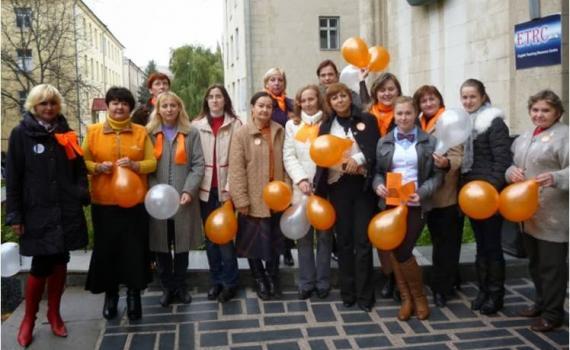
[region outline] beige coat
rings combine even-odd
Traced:
[[[151,187],[157,184],[170,184],[181,194],[185,192],[189,193],[192,199],[190,203],[180,207],[174,218],[175,226],[175,241],[176,253],[180,253],[195,249],[203,242],[203,235],[198,194],[199,187],[204,173],[204,160],[201,147],[199,133],[195,128],[178,130],[185,135],[185,148],[188,162],[182,166],[174,163],[174,156],[177,145],[176,137],[171,143],[163,136],[163,152],[157,163],[157,171],[149,176],[149,183]],[[151,217],[149,229],[150,238],[149,242],[151,251],[164,253],[169,251],[167,240],[167,221],[155,219]],[[158,129],[150,135],[153,145],[156,141],[156,134],[162,130]]]
[[[225,114],[223,123],[215,137],[207,117],[205,117],[193,121],[192,124],[199,132],[205,164],[205,172],[201,183],[199,196],[201,201],[207,202],[209,198],[213,173],[213,166],[214,146],[216,153],[216,167],[218,183],[218,198],[220,202],[226,201],[230,197],[226,187],[227,183],[229,164],[229,153],[232,137],[237,130],[243,125],[239,119]]]
[[[269,208],[265,204],[262,197],[263,188],[270,181],[269,174],[269,146],[254,123],[250,121],[236,132],[233,137],[230,150],[229,177],[229,187],[233,203],[236,208],[249,207],[249,215],[254,217],[263,218],[270,217],[271,213]],[[272,121],[270,127],[273,144],[274,168],[274,180],[287,181],[284,170],[283,159],[284,129],[278,124]]]

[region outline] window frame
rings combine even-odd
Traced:
[[[319,49],[322,51],[340,51],[340,16],[318,16],[318,35]],[[322,47],[321,42],[321,33],[326,30],[326,35],[327,47]],[[331,47],[331,32],[336,30],[336,41],[335,43],[336,47]],[[336,20],[336,27],[330,27],[330,21],[332,19]],[[327,23],[326,27],[321,26],[321,21],[326,19]]]
[[[33,70],[33,56],[32,49],[26,48],[18,48],[20,49],[16,49],[17,61],[18,66],[21,71],[29,73]],[[29,53],[29,56],[24,54]]]
[[[17,28],[24,30],[31,28],[32,22],[32,9],[29,7],[18,7],[14,9],[15,13],[16,19],[15,23]]]

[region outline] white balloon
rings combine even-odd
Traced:
[[[12,242],[2,243],[0,248],[1,250],[1,277],[10,277],[16,275],[20,270],[20,263],[19,244]]]
[[[344,84],[354,92],[359,93],[359,84],[360,80],[359,75],[359,68],[351,65],[347,65],[349,66],[344,67],[340,74],[339,81]]]
[[[437,139],[437,143],[435,153],[442,155],[449,149],[465,142],[471,133],[472,129],[472,121],[470,116],[462,109],[446,109],[436,123],[434,135]]]
[[[295,204],[286,210],[282,215],[280,221],[280,227],[283,234],[288,238],[293,240],[297,240],[305,236],[308,232],[311,226],[309,222],[306,214],[306,210],[308,197],[304,194],[300,202]]]
[[[152,217],[160,220],[164,220],[173,217],[178,211],[180,203],[180,196],[175,188],[167,184],[159,184],[152,187],[147,193],[144,201],[146,210]]]

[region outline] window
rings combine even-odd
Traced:
[[[94,80],[95,77],[94,62],[92,57],[90,60],[90,78]]]
[[[27,98],[28,94],[28,92],[24,90],[18,91],[19,99],[18,103],[20,107],[22,113],[24,112],[24,108],[25,102]]]
[[[31,8],[15,8],[16,20],[16,26],[21,29],[31,28],[32,15],[32,11]]]
[[[339,50],[339,17],[319,17],[320,48],[322,50]]]
[[[235,57],[236,61],[239,60],[239,31],[237,27],[235,30]]]
[[[32,71],[32,50],[30,49],[17,49],[18,63],[19,68],[23,71],[28,72]]]

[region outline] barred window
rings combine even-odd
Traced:
[[[16,26],[21,29],[31,28],[32,15],[32,11],[31,8],[15,8],[16,20]]]
[[[33,64],[32,59],[32,50],[30,49],[17,49],[18,65],[21,70],[25,72],[29,72],[33,69],[32,64]]]
[[[340,17],[322,17],[322,15],[319,19],[320,46],[320,50],[339,50],[339,29]]]

